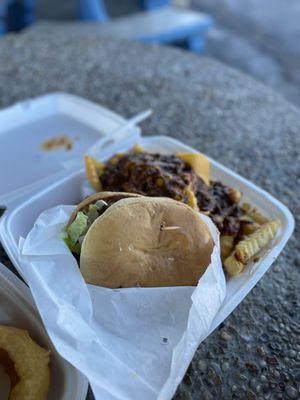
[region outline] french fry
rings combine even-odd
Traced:
[[[244,203],[241,208],[253,221],[261,225],[267,223],[269,220],[264,216],[260,213],[248,203]]]
[[[233,245],[235,236],[225,235],[221,235],[220,238],[221,255],[221,259],[223,263],[225,259],[229,257],[233,249]]]
[[[141,145],[140,144],[136,144],[133,148],[132,150],[134,153],[138,153],[143,151],[143,149]]]
[[[253,233],[262,225],[260,225],[256,222],[255,222],[249,217],[245,216],[240,219],[241,231],[243,235],[251,235],[251,233]]]
[[[248,215],[257,223],[261,225],[267,223],[269,220],[264,216],[260,213],[255,210],[252,210]]]
[[[100,175],[104,168],[104,164],[100,162],[89,156],[85,156],[84,159],[87,177],[92,187],[98,192],[102,190],[102,187],[99,175]]]
[[[121,158],[125,155],[122,153],[118,153],[108,160],[108,163],[111,165],[116,165],[120,158]]]
[[[234,252],[234,257],[241,263],[245,264],[255,255],[267,245],[275,236],[280,226],[280,220],[272,220],[262,225],[252,234],[246,237],[236,245]]]
[[[186,194],[188,199],[188,205],[194,209],[194,210],[199,211],[197,200],[196,196],[195,196],[194,192],[191,187],[191,185],[190,184],[186,190]]]
[[[232,276],[238,275],[244,268],[246,266],[235,258],[234,254],[233,254],[226,258],[224,262],[224,266],[228,274]]]
[[[200,153],[177,152],[176,155],[188,164],[201,179],[209,186],[210,184],[210,165],[209,161],[207,157]]]

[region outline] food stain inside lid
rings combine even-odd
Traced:
[[[41,149],[45,151],[50,151],[57,150],[64,147],[67,152],[73,148],[73,142],[71,138],[66,135],[60,135],[49,139],[41,144]]]

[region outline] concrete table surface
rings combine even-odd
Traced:
[[[102,38],[92,26],[81,34],[78,25],[74,30],[52,29],[50,25],[42,26],[23,34],[7,36],[0,40],[0,107],[6,107],[19,100],[53,91],[63,91],[76,94],[102,104],[127,117],[150,107],[154,109],[154,116],[142,125],[144,134],[169,135],[190,144],[264,188],[286,204],[299,222],[300,152],[300,111],[288,103],[283,98],[252,79],[215,61],[171,48],[143,45],[135,43]],[[300,399],[300,325],[299,321],[300,289],[299,269],[300,261],[299,236],[297,230],[283,252],[269,271],[241,304],[220,327],[201,344],[175,397],[182,400],[219,399]],[[9,267],[13,268],[4,251],[0,249],[0,260]],[[89,393],[88,398],[93,400],[93,395]]]

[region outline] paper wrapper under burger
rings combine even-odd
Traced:
[[[66,224],[74,208],[73,206],[59,206],[41,214],[25,241],[20,240],[20,261],[24,277],[30,286],[35,301],[49,335],[59,353],[88,377],[96,399],[107,400],[155,400],[164,400],[171,399],[187,368],[198,346],[208,333],[212,322],[225,296],[225,281],[220,259],[218,232],[208,217],[203,216],[199,217],[208,225],[215,243],[211,263],[196,287],[178,287],[111,289],[85,284],[76,261],[65,244],[60,238],[61,231]]]

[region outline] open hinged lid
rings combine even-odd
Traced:
[[[80,169],[83,163],[66,168],[70,160],[82,159],[82,155],[89,149],[92,144],[102,138],[108,138],[103,143],[104,148],[112,147],[119,137],[114,137],[113,133],[129,121],[111,111],[88,101],[72,95],[61,93],[51,94],[17,103],[10,107],[0,111],[0,206],[6,206],[16,199],[22,197],[26,193],[69,173],[70,169]],[[139,135],[140,129],[132,125],[123,133],[122,140],[130,139],[135,140]]]
[[[51,351],[50,382],[49,400],[66,400],[71,399],[84,400],[87,392],[88,382],[86,378],[70,364],[59,356],[51,342],[44,328],[36,310],[28,287],[15,275],[6,267],[0,263],[0,296],[1,300],[0,313],[0,324],[17,327],[28,331],[32,339],[36,341],[43,347]],[[7,383],[2,371],[0,371],[0,379],[1,395],[3,395],[2,389],[6,390]]]

